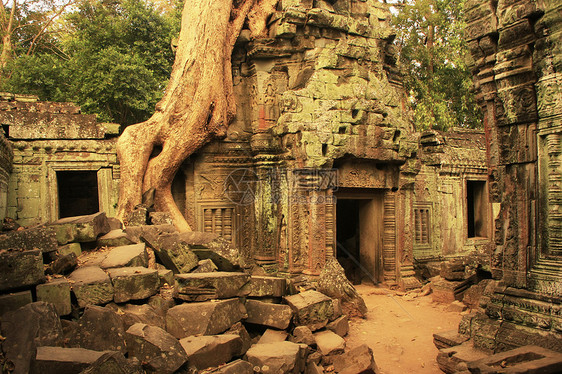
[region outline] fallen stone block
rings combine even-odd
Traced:
[[[317,291],[310,290],[301,293],[284,297],[287,304],[292,308],[295,315],[295,323],[298,325],[304,325],[309,327],[313,331],[317,330],[326,326],[334,311],[331,298]]]
[[[551,374],[560,373],[562,369],[562,353],[552,351],[541,347],[528,345],[504,352],[498,353],[491,356],[467,363],[468,370],[472,373],[500,374],[501,373],[509,374],[522,373],[532,373]]]
[[[197,266],[199,259],[190,249],[189,245],[179,239],[179,233],[165,233],[158,235],[148,232],[144,232],[141,237],[142,239],[148,246],[154,250],[155,254],[165,266],[176,274],[187,273]]]
[[[241,292],[242,286],[248,282],[250,277],[247,273],[227,272],[213,272],[209,273],[201,273],[179,274],[175,275],[176,287],[177,293],[176,297],[189,301],[203,301],[215,299],[223,299],[241,296]]]
[[[115,229],[108,232],[107,234],[103,235],[97,239],[97,246],[100,247],[106,246],[107,247],[114,247],[125,246],[129,245],[134,244],[133,240],[121,229]]]
[[[146,238],[156,239],[160,235],[164,233],[171,233],[178,232],[174,225],[140,225],[138,226],[126,226],[123,230],[135,244],[141,242],[141,237],[145,235],[148,237]]]
[[[68,274],[74,270],[78,266],[78,261],[75,253],[70,253],[63,256],[59,256],[46,267],[45,273],[50,275],[57,274],[64,275]]]
[[[28,291],[24,291],[0,295],[0,317],[7,312],[16,310],[24,306],[33,302],[31,291],[27,290]]]
[[[287,305],[269,303],[248,299],[245,304],[248,316],[246,322],[275,328],[284,330],[288,327],[292,319],[293,313],[292,309]]]
[[[439,277],[435,277],[431,282],[432,293],[432,297],[433,301],[444,303],[451,303],[457,300],[462,300],[464,293],[472,284],[472,280],[468,279],[463,281],[449,281]]]
[[[339,299],[332,299],[333,311],[332,318],[331,316],[330,321],[333,321],[337,319],[343,315],[342,303],[341,302]]]
[[[323,374],[324,372],[323,368],[320,367],[320,366],[313,362],[307,362],[306,368],[305,370],[305,374]]]
[[[161,287],[165,285],[166,284],[170,286],[174,285],[174,275],[172,271],[170,270],[164,269],[162,270],[158,270],[158,274],[160,281],[160,285]]]
[[[36,285],[45,281],[42,252],[39,250],[32,250],[30,251],[0,251],[0,291],[6,291],[12,289]]]
[[[340,336],[330,330],[315,332],[314,336],[318,350],[325,356],[343,353],[345,348],[345,340]]]
[[[104,269],[123,267],[148,267],[148,256],[144,242],[138,244],[127,245],[114,248],[109,251],[99,266]]]
[[[288,334],[287,332],[278,330],[268,329],[262,334],[262,335],[258,341],[257,344],[264,344],[277,343],[282,342],[287,340]]]
[[[437,356],[437,362],[439,369],[448,374],[456,373],[458,368],[459,369],[463,367],[466,368],[466,364],[469,362],[478,360],[489,356],[486,353],[473,347],[472,342],[468,341],[467,342],[450,348],[440,349]]]
[[[237,248],[233,247],[229,241],[219,235],[214,233],[200,232],[191,231],[193,232],[183,232],[179,234],[179,238],[183,243],[187,244],[200,260],[211,259],[218,268],[219,271],[231,272],[236,270],[243,266],[243,261]]]
[[[201,374],[254,374],[253,366],[249,362],[239,359],[226,364],[219,367],[201,371]]]
[[[56,221],[51,224],[55,230],[58,243],[62,245],[72,242],[92,242],[97,240],[98,236],[106,234],[111,230],[105,212],[99,212],[94,214],[81,216],[63,218]]]
[[[71,253],[74,253],[78,258],[82,253],[81,247],[80,243],[69,243],[58,248],[58,254],[61,256],[65,256]]]
[[[40,250],[44,253],[55,252],[58,248],[55,231],[49,226],[40,225],[35,227],[0,234],[0,249],[23,251]]]
[[[161,328],[140,323],[137,323],[129,328],[126,332],[126,339],[129,355],[138,358],[143,364],[144,368],[150,371],[155,371],[159,373],[173,373],[187,362],[187,355],[178,340]]]
[[[136,304],[129,304],[119,305],[112,303],[106,306],[114,310],[120,315],[124,325],[124,328],[127,329],[131,326],[137,323],[141,323],[162,328],[165,329],[165,323],[164,316],[157,312],[155,308],[148,304],[134,305]]]
[[[196,303],[186,303],[171,308],[167,311],[166,318],[166,330],[178,339],[193,335],[214,335],[222,333],[228,329],[237,322],[246,317],[246,311],[244,306],[237,298],[225,300]]]
[[[242,348],[242,339],[237,335],[214,335],[210,336],[192,336],[181,339],[180,343],[187,355],[190,366],[194,366],[200,370],[205,369],[223,364],[229,361],[235,356],[239,355]]]
[[[118,313],[114,310],[110,308],[91,305],[86,307],[73,336],[70,339],[69,345],[73,347],[79,347],[99,351],[118,351],[123,353],[127,353],[125,342],[125,331],[123,321]]]
[[[30,369],[30,363],[35,354],[37,347],[44,346],[61,346],[63,342],[63,333],[61,323],[56,311],[55,307],[51,304],[43,302],[37,302],[26,305],[15,311],[8,312],[3,314],[0,319],[1,327],[1,334],[5,339],[2,343],[2,349],[7,360],[12,362],[14,366],[14,374],[20,373],[25,374],[29,373]]]
[[[244,290],[248,297],[282,297],[286,295],[287,286],[286,279],[282,278],[275,277],[261,276],[251,276],[249,282],[244,286]]]
[[[251,363],[254,368],[254,372],[287,373],[299,373],[304,370],[306,362],[307,346],[286,341],[278,343],[262,344],[255,344],[246,352],[247,361]]]
[[[45,346],[37,348],[35,359],[32,364],[32,368],[31,373],[44,374],[78,373],[86,369],[100,358],[106,352],[102,352],[80,348],[66,348],[58,347]]]
[[[461,301],[455,300],[446,307],[445,310],[451,312],[455,312],[460,313],[468,309],[468,307],[463,303]]]
[[[465,279],[465,263],[461,260],[450,260],[452,261],[442,262],[441,267],[440,276],[449,281],[459,281]]]
[[[374,359],[372,350],[365,343],[339,356],[333,357],[333,365],[336,372],[342,374],[354,374],[358,373],[365,374],[375,374],[380,373]]]
[[[173,220],[169,212],[149,212],[148,217],[149,223],[153,225],[161,225],[166,224],[171,225],[173,224]]]
[[[110,229],[110,231],[119,229],[123,229],[123,225],[120,219],[119,219],[115,217],[107,217],[108,222]]]
[[[293,343],[305,344],[309,346],[313,346],[316,345],[316,342],[313,334],[311,330],[306,326],[298,326],[294,328],[291,338],[290,336],[290,341],[295,342]]]
[[[140,363],[134,364],[128,360],[120,352],[101,352],[104,354],[86,369],[80,372],[80,374],[144,374]]]
[[[144,268],[145,267],[123,267],[121,268],[114,268],[108,269],[109,276],[113,285],[114,291],[114,301],[117,303],[122,303],[131,300],[140,300],[145,299],[157,293],[160,283],[157,270]]]
[[[152,296],[148,299],[148,305],[152,306],[159,314],[165,316],[168,310],[176,305],[175,299],[173,297],[173,288],[169,286],[161,286],[159,294]]]
[[[130,212],[125,221],[126,226],[136,226],[145,225],[147,224],[148,214],[148,208],[145,206],[140,205],[138,206],[137,206]]]
[[[71,286],[67,279],[63,278],[54,278],[43,284],[37,285],[36,290],[37,300],[50,303],[54,305],[58,315],[62,316],[70,314],[72,310],[71,305]]]
[[[101,268],[94,266],[85,267],[79,268],[72,273],[68,278],[71,282],[71,287],[80,307],[84,307],[93,304],[97,305],[101,304],[105,304],[113,300],[114,294],[113,286],[109,277]]]
[[[208,259],[203,259],[205,260],[200,260],[197,267],[193,270],[192,269],[192,273],[204,273],[213,272],[218,270],[218,267],[214,264],[212,260]]]
[[[333,332],[342,337],[346,336],[349,330],[349,324],[347,316],[343,315],[333,321],[328,323],[326,327],[327,327],[327,329]]]
[[[252,344],[252,340],[248,332],[244,326],[241,322],[234,323],[234,325],[224,332],[225,335],[235,335],[239,336],[242,342],[241,352],[237,355],[241,356],[245,354]]]
[[[433,341],[435,346],[439,349],[454,347],[463,343],[469,339],[469,336],[459,334],[457,330],[451,330],[445,332],[433,334]]]

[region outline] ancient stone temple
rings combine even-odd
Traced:
[[[484,110],[489,170],[489,191],[492,207],[494,251],[491,260],[493,278],[501,280],[485,307],[485,314],[478,314],[467,319],[461,328],[471,333],[477,346],[494,351],[500,351],[527,344],[534,344],[562,352],[562,318],[560,306],[562,295],[562,270],[560,198],[560,155],[562,151],[562,95],[560,88],[562,65],[562,5],[559,1],[503,0],[497,1],[475,1],[467,2],[466,12],[468,27],[466,34],[474,61],[473,71],[479,102]]]
[[[39,102],[36,97],[10,94],[2,94],[0,102],[0,121],[6,138],[10,140],[13,151],[13,168],[8,185],[5,171],[12,170],[12,164],[8,162],[11,151],[5,144],[4,137],[0,138],[0,213],[17,220],[20,225],[28,226],[53,221],[59,218],[94,213],[101,210],[113,216],[117,202],[119,171],[115,148],[116,137],[119,132],[119,124],[98,124],[94,115],[81,114],[79,107],[71,103]],[[9,193],[6,205],[2,204],[2,191]],[[5,206],[5,213],[1,208]]]

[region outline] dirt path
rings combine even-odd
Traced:
[[[460,313],[445,311],[446,305],[432,302],[431,295],[414,298],[408,295],[404,296],[396,296],[394,292],[384,288],[378,288],[371,285],[360,285],[356,287],[364,299],[369,311],[367,319],[353,319],[350,323],[350,331],[347,339],[347,346],[352,348],[365,342],[373,351],[376,362],[382,374],[415,374],[419,373],[426,374],[442,373],[436,363],[437,350],[433,343],[432,333],[456,329],[462,317]]]

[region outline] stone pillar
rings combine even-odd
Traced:
[[[0,228],[1,228],[3,219],[6,217],[6,213],[8,201],[8,182],[12,169],[13,153],[12,148],[8,140],[4,137],[3,132],[0,131]]]

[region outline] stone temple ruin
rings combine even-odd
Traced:
[[[322,372],[321,364],[333,364],[337,372],[377,372],[367,347],[344,353],[338,337],[346,334],[347,314],[364,312],[364,305],[350,292],[332,287],[338,274],[337,259],[351,282],[369,281],[411,291],[430,279],[435,301],[463,300],[473,308],[455,332],[435,335],[440,368],[446,372],[478,372],[487,363],[471,361],[474,348],[493,354],[528,345],[539,346],[522,361],[562,353],[562,253],[560,249],[559,164],[562,109],[560,86],[562,5],[547,0],[469,1],[466,6],[467,37],[474,62],[472,68],[486,130],[414,131],[397,64],[388,5],[368,0],[282,0],[269,23],[269,38],[251,41],[243,30],[232,58],[238,114],[225,139],[211,142],[184,163],[173,184],[174,197],[195,233],[176,233],[165,214],[152,211],[149,201],[137,208],[124,227],[114,220],[120,170],[114,147],[120,126],[100,123],[71,103],[43,103],[32,97],[4,94],[0,98],[0,120],[5,136],[0,136],[0,218],[9,217],[4,229],[19,225],[29,228],[5,233],[0,239],[0,308],[4,357],[19,372],[106,372],[133,373],[141,369],[170,373],[190,365],[198,370],[231,362],[213,373],[249,372],[273,364],[274,372]],[[251,346],[248,331],[263,344],[285,344],[276,363],[265,360],[273,347]],[[24,326],[48,326],[31,339],[23,337]],[[364,365],[344,371],[353,361]],[[26,356],[15,354],[25,345]]]

